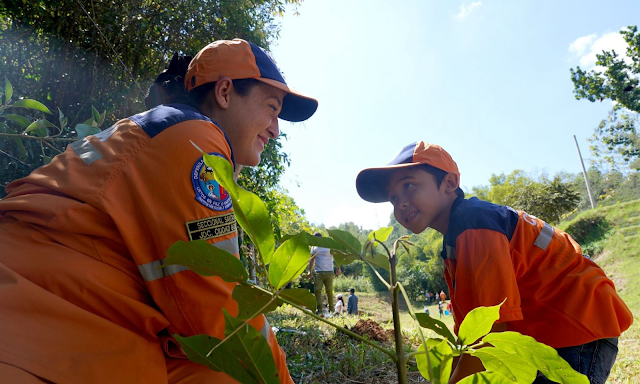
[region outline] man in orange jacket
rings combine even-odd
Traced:
[[[169,79],[153,86],[177,90],[183,104],[163,105],[121,121],[97,135],[78,140],[53,161],[7,187],[8,196],[0,202],[0,328],[4,331],[0,348],[0,377],[12,383],[43,382],[70,383],[158,383],[237,382],[227,375],[188,361],[171,335],[208,334],[220,339],[224,337],[223,308],[236,317],[239,305],[230,297],[234,285],[216,277],[203,277],[179,265],[158,269],[174,241],[201,239],[239,256],[237,225],[228,193],[217,184],[192,141],[206,152],[223,157],[235,165],[257,166],[265,145],[279,134],[278,117],[295,122],[305,120],[316,111],[317,101],[290,90],[273,62],[262,49],[241,39],[217,41],[204,48],[182,71],[162,74]],[[266,337],[277,365],[281,383],[292,383],[284,356],[266,319],[262,315],[249,323]]]

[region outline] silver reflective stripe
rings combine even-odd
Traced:
[[[265,323],[261,330],[260,331],[264,338],[268,341],[269,341],[270,331],[269,333],[270,325],[268,321],[265,316]]]
[[[213,243],[214,246],[218,248],[226,251],[230,253],[235,255],[235,254],[239,253],[238,237],[234,237],[233,238],[223,241],[215,243]]]
[[[170,276],[179,272],[184,271],[189,269],[185,266],[179,265],[170,265],[163,268],[157,268],[162,264],[164,260],[158,260],[149,263],[138,266],[140,272],[144,280],[148,282],[159,279],[163,277]]]
[[[85,139],[74,141],[70,146],[76,153],[85,163],[87,165],[91,165],[93,162],[102,158],[102,155],[98,151],[89,141]]]
[[[455,248],[448,245],[447,244],[445,248],[446,250],[446,255],[447,259],[456,260],[456,257]]]
[[[548,247],[549,244],[552,239],[554,232],[554,228],[550,225],[548,223],[544,223],[544,226],[536,239],[534,243],[534,245],[544,250]]]

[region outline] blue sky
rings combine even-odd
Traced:
[[[521,169],[532,175],[582,171],[572,135],[577,136],[584,157],[589,157],[587,139],[613,106],[609,101],[592,103],[574,98],[569,69],[578,65],[587,69],[595,65],[595,53],[605,49],[623,50],[624,42],[617,32],[622,28],[639,22],[640,1],[452,1],[406,0],[394,2],[371,0],[307,0],[298,8],[299,16],[289,11],[281,21],[281,36],[270,49],[290,85],[319,100],[319,110],[305,123],[292,124],[282,121],[280,127],[289,137],[282,143],[292,162],[281,183],[313,223],[330,226],[350,221],[369,229],[387,225],[391,204],[371,204],[360,199],[355,189],[355,179],[359,171],[368,167],[384,165],[405,145],[420,140],[442,145],[455,159],[461,172],[461,185],[466,192],[476,185],[487,185],[491,175]]]

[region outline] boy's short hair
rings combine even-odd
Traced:
[[[435,175],[437,180],[436,170],[445,173],[438,181],[438,186],[440,185],[444,176],[449,173],[455,173],[460,179],[460,174],[457,165],[450,155],[441,147],[437,145],[420,141],[405,146],[385,167],[369,168],[361,171],[357,177],[356,182],[356,187],[359,195],[365,200],[371,202],[384,202],[388,201],[387,190],[388,184],[395,170],[402,168],[418,166],[429,166],[427,172]],[[464,196],[463,191],[458,187],[456,194]]]
[[[355,289],[354,288],[350,288],[349,292],[353,294],[355,291]]]
[[[420,169],[434,176],[436,180],[436,184],[438,188],[439,188],[443,181],[445,176],[448,174],[447,172],[432,166],[428,164],[421,164],[416,166],[416,168]],[[459,186],[455,191],[456,195],[463,197],[465,196],[464,192]]]

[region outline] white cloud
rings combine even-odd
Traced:
[[[325,217],[324,223],[327,227],[338,226],[340,223],[353,222],[364,229],[374,230],[388,225],[390,216],[392,212],[392,205],[389,203],[380,203],[376,204],[363,202],[355,206],[344,203],[333,206]]]
[[[482,5],[482,1],[476,1],[469,4],[468,5],[462,4],[458,13],[458,14],[454,15],[454,18],[459,19],[463,19],[467,17],[474,9],[478,8]]]
[[[600,67],[596,67],[596,54],[600,54],[603,51],[608,51],[615,50],[615,52],[626,60],[629,60],[626,54],[627,44],[619,32],[610,32],[598,38],[596,34],[579,37],[569,46],[569,61],[573,63],[577,63],[582,69],[587,71],[593,69],[602,71],[604,69]]]

